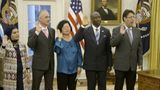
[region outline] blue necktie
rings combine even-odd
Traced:
[[[98,46],[99,42],[100,32],[99,33],[98,29],[94,29],[96,30],[95,35],[97,44]]]

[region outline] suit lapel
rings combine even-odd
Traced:
[[[53,39],[52,41],[53,35],[52,33],[53,33],[51,28],[48,28],[50,40],[50,43],[52,43]]]
[[[134,27],[132,30],[133,40],[132,45],[133,45],[136,39],[135,40],[136,36],[136,31]]]
[[[96,39],[93,28],[91,27],[89,31],[89,32],[91,36],[91,37],[95,43],[96,45],[97,43]],[[103,39],[104,34],[104,30],[100,27],[100,32],[99,43],[100,45],[100,43]]]
[[[51,29],[52,28],[48,28],[48,30],[50,38],[54,37],[53,36]]]
[[[132,32],[133,38],[132,44],[131,45],[130,40],[127,32],[126,30],[126,35],[129,43],[132,47],[134,43],[136,39],[135,40],[136,36],[136,32],[135,28],[132,28]]]
[[[125,36],[127,40],[130,45],[131,46],[132,46],[130,42],[130,40],[128,34],[126,29]],[[119,29],[120,31],[120,28]]]
[[[39,35],[45,39],[46,41],[47,39],[47,38],[43,32],[42,30]]]
[[[52,33],[51,29],[49,27],[48,30],[49,37],[47,38],[43,32],[43,31],[40,32],[40,36],[41,36],[46,40],[48,40],[50,36],[51,39],[53,36],[51,33]]]
[[[100,34],[99,43],[103,40],[104,36],[104,31],[101,27],[100,30]]]
[[[91,38],[95,43],[96,45],[96,39],[92,26],[91,26],[89,30],[89,34],[91,37]]]

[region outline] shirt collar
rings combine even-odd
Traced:
[[[48,30],[47,27],[48,26],[44,27],[40,24],[38,25],[40,26],[42,30]]]
[[[125,23],[124,25],[126,30],[129,30],[127,29],[132,30],[132,27],[128,28]]]
[[[107,9],[103,6],[102,7],[103,9]]]
[[[93,31],[94,30],[99,29],[100,31],[100,25],[98,28],[96,27],[92,24]]]

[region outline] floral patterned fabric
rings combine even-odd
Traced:
[[[4,90],[16,90],[17,73],[17,59],[16,50],[15,50],[13,45],[10,41],[6,46],[5,49],[1,47],[0,50],[1,48],[0,53],[0,57],[2,57],[3,65],[3,84]],[[24,90],[28,90],[29,86],[30,86],[29,83],[26,82],[27,76],[28,75],[26,71],[26,69],[28,66],[27,62],[28,63],[27,57],[26,46],[24,44],[20,43],[19,42],[19,46],[22,63],[23,69],[23,76]]]

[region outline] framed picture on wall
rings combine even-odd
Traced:
[[[96,11],[100,13],[102,21],[102,25],[116,25],[120,23],[121,21],[121,0],[92,0],[91,3],[91,12],[92,12]]]

